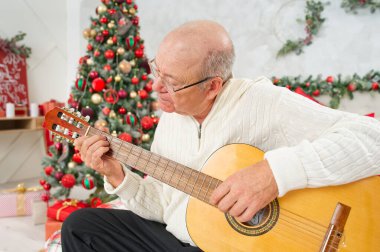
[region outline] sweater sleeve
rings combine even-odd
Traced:
[[[272,170],[279,189],[279,196],[284,196],[288,191],[307,187],[318,187],[348,183],[367,177],[380,174],[380,123],[376,119],[331,109],[320,105],[288,90],[283,90],[278,103],[273,112],[274,115],[278,115],[275,119],[280,126],[282,135],[287,143],[287,147],[281,146],[267,152],[265,156]]]
[[[106,192],[110,194],[115,194],[119,196],[125,207],[142,217],[151,220],[163,223],[163,218],[164,210],[168,203],[163,194],[163,184],[155,179],[149,176],[144,179],[137,174],[133,172],[123,164],[123,169],[125,174],[125,178],[119,186],[115,188],[109,183],[106,177],[104,177],[104,187]],[[156,135],[151,147],[151,152],[157,152],[157,144],[156,137],[159,130],[159,126],[156,131]]]

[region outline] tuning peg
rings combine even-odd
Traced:
[[[79,122],[78,122],[76,126],[76,127],[80,129],[83,128],[83,124]]]
[[[81,117],[81,112],[78,111],[75,113],[77,117]]]
[[[65,135],[69,135],[69,129],[65,128],[67,129],[64,129],[63,134]]]
[[[74,113],[75,109],[74,108],[70,108],[67,110],[71,113]]]
[[[77,137],[78,139],[79,135],[77,132],[74,132],[72,136],[72,138],[76,139]]]
[[[90,116],[88,115],[84,117],[84,120],[87,122],[89,122],[90,118]]]

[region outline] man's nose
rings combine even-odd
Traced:
[[[160,77],[158,77],[154,78],[154,79],[152,87],[154,91],[159,92],[166,91],[166,88],[162,81]]]

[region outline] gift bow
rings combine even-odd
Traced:
[[[56,216],[56,220],[59,220],[59,217],[62,210],[70,206],[77,207],[78,207],[78,203],[79,201],[75,199],[71,199],[73,200],[65,201],[62,203],[62,207],[60,207],[57,211]],[[80,206],[79,208],[81,208]]]
[[[2,193],[4,193],[17,192],[16,207],[16,212],[17,216],[21,216],[26,215],[25,195],[25,192],[36,191],[42,190],[43,188],[39,186],[35,187],[26,188],[24,184],[25,183],[19,183],[16,188],[12,189],[4,190],[0,191]]]

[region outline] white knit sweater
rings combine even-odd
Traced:
[[[275,177],[281,196],[291,190],[300,188],[342,184],[380,173],[380,123],[375,119],[339,111],[322,106],[284,88],[275,86],[266,77],[260,77],[254,81],[246,79],[233,79],[226,83],[207,117],[200,126],[194,118],[173,113],[163,113],[158,126],[152,146],[152,151],[186,166],[199,170],[211,154],[220,147],[230,143],[245,143],[253,145],[266,152],[265,157],[268,161]],[[126,208],[145,218],[168,224],[166,228],[180,240],[194,245],[186,229],[185,216],[188,196],[181,192],[152,178],[143,179],[125,168],[126,179],[115,189],[105,180],[105,190],[111,194],[118,194]]]

